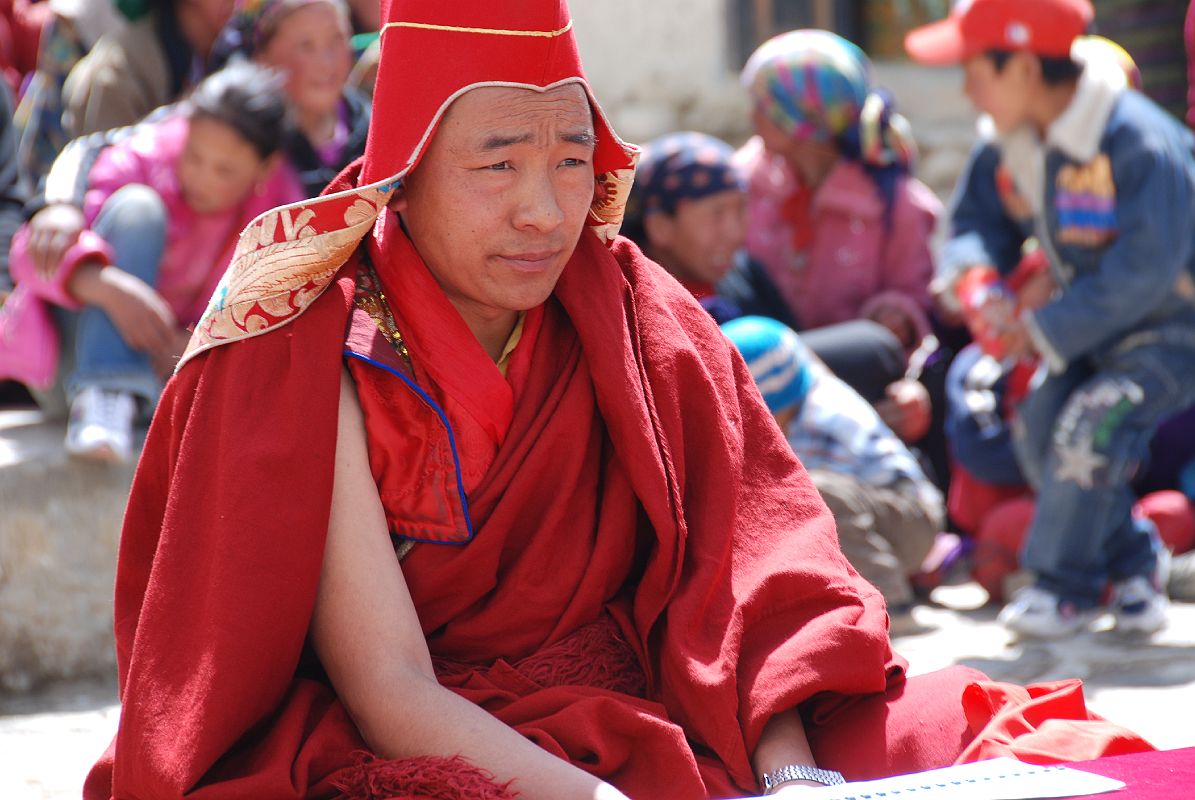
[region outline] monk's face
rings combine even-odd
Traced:
[[[584,89],[572,83],[546,92],[504,87],[487,87],[471,90],[456,100],[446,113],[420,163],[406,181],[404,194],[392,206],[401,213],[412,241],[435,278],[470,327],[491,326],[546,301],[579,239],[596,189],[592,163],[595,143],[591,111]]]

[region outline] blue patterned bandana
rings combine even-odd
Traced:
[[[673,215],[682,200],[696,200],[728,190],[746,191],[743,177],[731,162],[734,151],[729,145],[717,138],[698,132],[683,132],[665,135],[652,141],[644,147],[628,206],[627,217],[640,221],[648,215],[660,212]]]

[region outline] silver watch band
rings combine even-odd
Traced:
[[[785,782],[800,780],[815,782],[828,786],[844,784],[845,780],[841,773],[804,765],[787,765],[768,773],[762,773],[760,781],[761,787],[766,794],[773,788]]]

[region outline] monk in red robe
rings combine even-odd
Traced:
[[[563,1],[433,3],[383,2],[382,58],[367,152],[321,198],[271,212],[251,224],[155,415],[127,511],[117,577],[116,630],[122,712],[116,739],[89,777],[85,797],[225,798],[358,797],[696,798],[799,794],[805,787],[940,766],[953,762],[973,737],[959,699],[979,674],[961,667],[909,680],[889,644],[883,599],[843,559],[830,515],[775,426],[740,358],[685,289],[616,234],[638,151],[615,136],[584,80]]]

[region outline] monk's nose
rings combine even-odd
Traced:
[[[514,223],[517,228],[530,228],[545,232],[553,230],[564,222],[564,213],[559,202],[556,189],[549,175],[543,173],[525,174],[520,182],[514,214]]]

